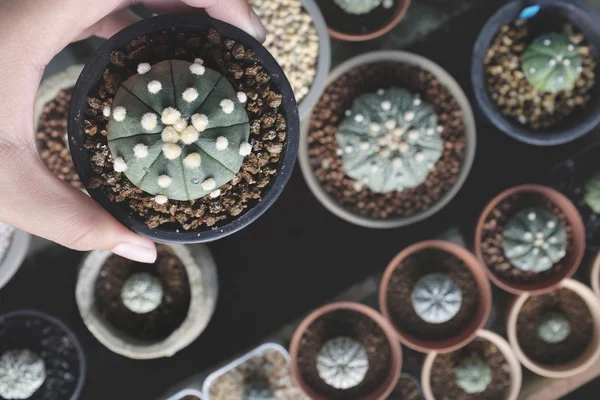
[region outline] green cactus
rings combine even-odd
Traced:
[[[484,392],[492,380],[491,370],[489,366],[475,354],[470,357],[463,359],[459,366],[455,369],[456,383],[466,394],[472,394]]]
[[[345,390],[356,386],[363,382],[369,368],[369,363],[367,353],[365,349],[360,343],[353,339],[348,337],[337,337],[326,342],[319,351],[316,362],[317,371],[321,379],[327,384],[337,389]]]
[[[357,15],[367,14],[376,8],[381,4],[382,0],[334,0],[335,3],[347,13]]]
[[[577,47],[572,43],[567,35],[555,33],[548,33],[540,36],[533,41],[523,54],[522,59],[522,65],[523,71],[529,83],[541,92],[546,92],[555,93],[573,88],[582,71],[582,64],[583,60]]]
[[[596,214],[600,214],[600,171],[598,171],[593,174],[591,178],[586,181],[585,186],[585,190],[584,201]]]
[[[404,89],[391,88],[387,90],[380,90],[376,93],[364,95],[355,100],[352,109],[346,112],[347,117],[340,124],[336,136],[342,157],[344,171],[348,176],[365,185],[372,191],[378,193],[387,193],[415,187],[423,183],[442,155],[444,145],[441,135],[442,127],[438,125],[437,116],[432,106]]]
[[[437,273],[423,276],[414,286],[411,296],[412,305],[414,310],[419,317],[425,321],[432,324],[439,324],[444,323],[454,318],[461,308],[462,302],[462,292],[455,282],[446,275]]]
[[[0,358],[0,398],[5,399],[29,399],[40,388],[46,379],[46,371],[45,364],[42,358],[32,351],[27,349],[20,349],[16,350],[10,350],[2,354]]]
[[[243,400],[275,400],[275,396],[273,391],[269,385],[265,382],[261,381],[251,381],[245,385],[243,393]]]
[[[520,211],[509,219],[503,231],[503,252],[511,264],[520,270],[538,273],[548,270],[566,255],[567,236],[565,228],[556,215],[544,209],[532,208]]]
[[[240,170],[244,157],[250,153],[248,116],[243,104],[248,99],[244,92],[236,93],[229,81],[217,72],[203,66],[198,58],[194,63],[177,60],[163,61],[151,66],[145,63],[138,66],[138,73],[124,82],[115,95],[108,125],[108,144],[114,159],[114,169],[118,172],[123,172],[132,183],[149,194],[155,195],[155,201],[159,204],[165,204],[169,199],[186,201],[197,199],[209,194],[213,197],[219,196],[219,187],[233,179]]]
[[[161,304],[163,296],[163,290],[162,285],[159,279],[148,273],[142,272],[131,275],[124,283],[122,287],[121,296],[124,305],[131,311],[137,314],[146,314],[156,309]]]
[[[555,312],[551,312],[542,316],[538,329],[538,334],[539,338],[548,343],[558,343],[564,341],[570,334],[571,330],[571,326],[569,321],[563,313]]]

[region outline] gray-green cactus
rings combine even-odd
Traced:
[[[193,63],[177,60],[163,61],[154,65],[142,64],[138,65],[138,73],[124,82],[115,95],[108,125],[108,144],[114,159],[114,169],[118,172],[123,172],[132,183],[149,194],[155,195],[155,201],[159,204],[165,204],[170,199],[186,201],[197,199],[209,194],[216,198],[219,194],[218,188],[229,182],[240,170],[244,157],[252,151],[249,142],[249,119],[243,104],[247,99],[246,93],[236,92],[226,78],[216,71],[204,67],[199,59]]]
[[[376,8],[381,4],[382,0],[334,0],[335,3],[346,12],[350,14],[359,15],[366,14],[372,11]]]
[[[503,231],[503,250],[506,257],[513,266],[523,271],[538,273],[548,270],[566,255],[567,236],[565,228],[556,215],[544,209],[530,208],[519,212],[509,219]]]
[[[529,83],[541,92],[546,92],[555,93],[573,88],[582,71],[582,64],[583,60],[577,47],[572,43],[567,35],[555,33],[550,33],[539,36],[531,43],[522,56],[522,65],[523,71]]]
[[[317,370],[320,377],[325,383],[337,389],[349,389],[358,385],[363,382],[369,368],[369,363],[367,353],[364,347],[354,339],[347,337],[337,337],[326,342],[321,348],[317,357],[316,364]]]
[[[548,343],[558,343],[564,341],[570,334],[571,330],[571,326],[569,321],[563,313],[557,312],[551,312],[542,316],[538,329],[538,334],[539,338]]]
[[[44,360],[35,353],[27,349],[17,349],[5,352],[0,358],[0,398],[5,399],[28,399],[41,387],[46,378],[46,372]]]
[[[422,277],[415,285],[411,294],[412,306],[417,315],[426,322],[433,324],[440,324],[449,321],[457,315],[462,305],[462,292],[456,283],[446,275],[437,273],[433,273]]]
[[[433,107],[404,89],[391,88],[387,90],[380,90],[376,93],[364,95],[355,100],[352,109],[347,112],[347,116],[339,126],[336,136],[339,147],[342,153],[343,169],[347,175],[377,193],[386,193],[394,191],[402,191],[406,188],[413,188],[423,183],[442,155],[444,145],[441,135],[442,127],[438,125],[437,116]]]
[[[269,385],[265,382],[261,381],[249,381],[244,387],[243,396],[243,400],[275,400],[275,396],[273,391]]]
[[[585,190],[584,201],[596,214],[600,214],[600,171],[598,171],[593,174],[591,178],[586,181],[585,186]]]
[[[122,287],[121,296],[123,303],[129,310],[137,314],[146,314],[156,309],[161,304],[163,296],[163,290],[162,285],[159,279],[148,273],[143,272],[136,273],[127,278]]]
[[[491,371],[490,367],[476,355],[472,355],[471,357],[465,358],[455,370],[456,383],[466,394],[472,394],[484,392],[492,380]]]

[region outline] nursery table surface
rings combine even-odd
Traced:
[[[280,198],[261,218],[241,232],[209,245],[218,265],[220,296],[214,317],[205,332],[190,346],[171,358],[148,361],[134,361],[112,353],[98,342],[85,327],[78,312],[74,295],[78,266],[83,254],[52,245],[33,248],[21,269],[10,283],[0,291],[0,313],[27,308],[38,309],[55,315],[72,328],[80,339],[87,355],[87,378],[81,398],[86,400],[105,399],[152,399],[193,374],[213,367],[258,344],[269,334],[326,302],[345,289],[375,273],[382,271],[397,252],[414,242],[435,237],[449,226],[458,226],[468,242],[472,240],[476,218],[483,207],[493,196],[509,186],[529,182],[543,182],[550,167],[595,139],[600,133],[598,129],[576,142],[556,148],[538,148],[514,141],[487,122],[472,102],[477,119],[478,137],[476,159],[466,184],[453,201],[437,215],[416,225],[396,230],[371,230],[346,223],[328,212],[309,191],[298,167]],[[431,5],[438,3],[453,19],[425,37],[414,34],[416,29],[428,30],[424,27],[411,25],[411,13],[426,12],[425,0],[413,0],[413,7],[395,31],[380,40],[362,44],[332,43],[336,64],[349,56],[376,49],[403,49],[421,54],[438,63],[455,77],[469,97],[473,100],[470,73],[471,52],[478,33],[485,22],[504,0],[470,1],[428,0]],[[590,398],[583,393],[594,393],[589,384],[567,398]],[[405,46],[410,31],[417,40]],[[600,7],[600,0],[593,0]]]

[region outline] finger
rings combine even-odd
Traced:
[[[124,10],[118,11],[105,17],[87,29],[75,39],[75,41],[82,40],[92,36],[96,36],[108,39],[118,32],[130,25],[141,20],[139,16],[130,10],[126,9]]]

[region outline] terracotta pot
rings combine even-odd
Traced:
[[[519,394],[522,382],[522,372],[521,365],[508,342],[501,336],[489,330],[478,330],[476,337],[486,340],[494,344],[502,353],[506,361],[510,368],[511,379],[508,394],[503,400],[516,400]],[[427,355],[423,363],[421,379],[424,396],[426,400],[441,400],[436,398],[433,394],[431,383],[431,377],[432,369],[435,359],[439,353],[433,352]]]
[[[290,346],[291,364],[291,368],[292,376],[296,383],[308,397],[314,400],[331,400],[315,392],[302,377],[298,363],[298,355],[301,339],[306,331],[313,322],[324,315],[339,310],[348,310],[357,312],[363,314],[377,323],[384,333],[388,341],[391,354],[391,368],[387,377],[381,385],[371,393],[356,400],[384,400],[394,389],[399,379],[401,373],[402,359],[402,353],[400,345],[396,340],[394,330],[386,320],[375,310],[362,304],[350,302],[337,302],[320,307],[308,315],[300,324],[297,328],[292,338]]]
[[[596,296],[600,298],[600,252],[597,252],[593,257],[590,264],[589,269],[590,281],[590,285],[592,289]]]
[[[491,281],[502,289],[514,294],[528,293],[533,294],[541,294],[549,292],[556,288],[563,279],[571,278],[581,263],[585,252],[586,238],[584,224],[576,208],[566,196],[551,188],[540,185],[527,184],[513,187],[506,190],[495,197],[485,208],[478,220],[475,236],[475,253],[480,262],[485,265],[481,248],[484,223],[488,216],[496,207],[501,202],[515,194],[529,192],[539,194],[545,197],[562,210],[572,228],[572,248],[563,259],[567,266],[561,273],[552,275],[541,281],[533,283],[523,283],[513,282],[499,276],[487,266],[486,270]]]
[[[417,351],[426,353],[431,352],[446,353],[459,349],[473,340],[478,330],[484,326],[491,312],[492,300],[491,287],[483,268],[475,257],[467,250],[453,243],[442,241],[423,241],[408,247],[398,254],[389,264],[384,274],[380,285],[379,296],[379,302],[382,313],[395,329],[397,337],[401,343]],[[405,259],[418,252],[427,249],[437,249],[451,254],[459,258],[471,272],[479,290],[478,309],[473,319],[460,333],[453,337],[449,337],[442,340],[427,340],[421,339],[406,332],[392,320],[387,302],[387,294],[392,274]]]
[[[574,292],[587,304],[594,321],[594,333],[591,340],[583,354],[577,359],[565,364],[559,365],[545,365],[537,362],[528,357],[520,347],[517,337],[517,321],[520,311],[524,304],[532,295],[527,293],[522,294],[516,298],[508,313],[506,327],[508,339],[517,357],[524,366],[536,374],[550,378],[564,378],[576,375],[584,371],[596,362],[600,355],[600,310],[598,299],[595,295],[588,287],[581,283],[571,279],[567,279],[559,283],[558,288],[564,288]]]

